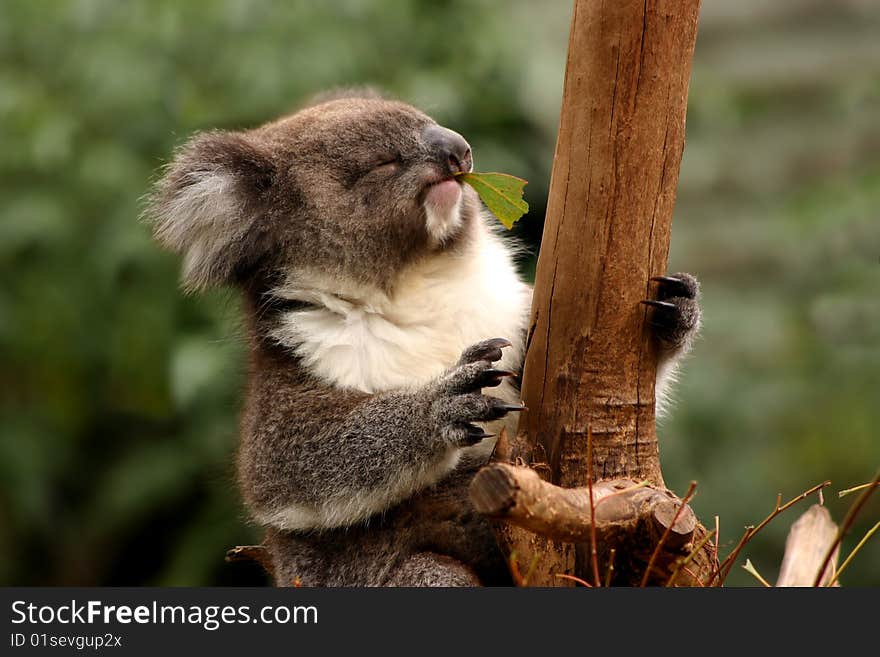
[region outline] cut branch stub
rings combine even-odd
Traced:
[[[532,469],[500,463],[496,463],[482,469],[475,477],[470,486],[471,501],[477,511],[492,518],[502,519],[551,539],[567,542],[585,542],[590,540],[592,523],[588,488],[562,488],[545,481]],[[667,546],[680,548],[688,543],[696,527],[696,518],[688,506],[670,526],[681,503],[670,492],[654,489],[629,479],[599,482],[593,486],[593,509],[597,539],[603,542],[620,543],[641,526],[647,530],[645,537],[657,539],[670,527]]]
[[[628,561],[615,566],[616,580],[620,583],[633,583],[637,574],[641,572],[664,533],[666,537],[656,566],[653,581],[665,581],[675,560],[686,556],[699,523],[690,507],[686,506],[678,512],[682,502],[669,492],[627,479],[600,482],[592,486],[593,504],[591,509],[589,487],[562,488],[545,481],[533,469],[501,463],[495,463],[482,469],[470,484],[470,497],[475,509],[488,517],[509,523],[537,535],[541,539],[577,544],[590,544],[593,533],[603,555],[614,549]]]
[[[679,513],[681,501],[668,499],[659,502],[652,510],[652,518],[657,533],[662,536],[668,529],[665,545],[671,548],[682,548],[689,543],[697,526],[697,519],[691,508],[687,506]]]

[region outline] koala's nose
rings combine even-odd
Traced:
[[[423,138],[433,159],[451,174],[471,172],[473,165],[471,150],[467,141],[458,133],[438,125],[430,125],[423,130]]]

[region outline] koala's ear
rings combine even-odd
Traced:
[[[274,172],[271,160],[245,133],[210,132],[195,136],[179,150],[151,195],[145,215],[152,225],[155,237],[165,246],[184,255],[182,281],[188,290],[200,289],[213,284],[234,283],[266,254],[266,193],[271,186]]]

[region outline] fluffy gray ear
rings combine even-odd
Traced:
[[[273,169],[270,159],[243,133],[210,132],[195,136],[180,149],[153,191],[145,215],[152,226],[156,239],[165,246],[183,255],[183,285],[191,291],[211,285],[237,282],[264,257],[266,250],[265,223],[266,195],[272,183]]]

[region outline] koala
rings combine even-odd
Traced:
[[[146,213],[158,242],[182,255],[182,283],[188,291],[231,285],[242,295],[249,351],[248,386],[241,421],[237,466],[241,492],[253,520],[265,528],[276,584],[318,586],[457,586],[510,584],[508,569],[488,523],[472,510],[466,493],[471,477],[491,454],[494,436],[504,424],[513,432],[521,405],[515,377],[522,365],[532,289],[517,275],[514,247],[498,235],[474,191],[454,178],[456,173],[472,171],[473,156],[467,140],[410,105],[367,93],[329,98],[253,130],[208,132],[194,136],[178,151],[154,189]],[[654,330],[663,347],[656,390],[661,401],[679,358],[688,350],[699,325],[698,284],[689,274],[660,277],[657,298],[651,300]]]

